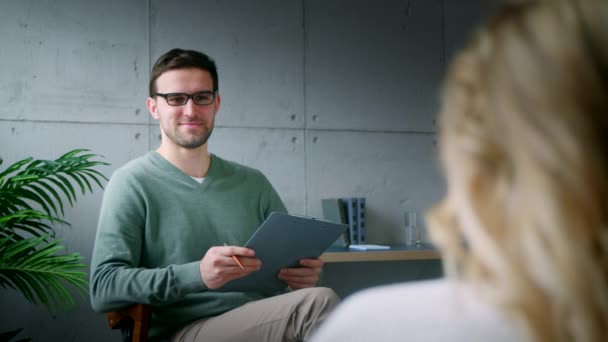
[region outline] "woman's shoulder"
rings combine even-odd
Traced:
[[[408,337],[415,341],[488,341],[514,341],[515,331],[497,309],[481,300],[469,286],[455,281],[442,279],[438,280],[412,282],[378,287],[362,291],[347,298],[329,318],[313,341],[317,342],[330,340],[346,333],[354,341],[397,341]]]
[[[430,280],[428,281],[417,281],[376,287],[361,291],[350,296],[344,303],[345,307],[356,307],[365,306],[369,308],[367,315],[374,315],[383,312],[390,314],[395,314],[399,317],[410,316],[419,317],[424,314],[434,311],[438,304],[442,307],[441,313],[445,313],[453,308],[461,305],[465,301],[467,301],[464,289],[456,283],[445,280]],[[371,313],[371,311],[377,311],[377,313]],[[357,312],[360,310],[355,310],[352,312]]]

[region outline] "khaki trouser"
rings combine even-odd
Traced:
[[[242,341],[259,342],[305,341],[337,304],[340,300],[332,289],[321,287],[300,290],[248,303],[218,316],[199,320],[183,328],[173,336],[172,342],[238,342]]]

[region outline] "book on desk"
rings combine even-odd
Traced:
[[[348,231],[334,243],[334,246],[346,247],[352,244],[358,245],[366,243],[367,228],[366,227],[365,198],[361,197],[345,197],[341,198],[332,198],[322,199],[322,206],[324,219],[337,223],[348,224]]]

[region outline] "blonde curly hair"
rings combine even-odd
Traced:
[[[482,295],[514,318],[533,341],[608,341],[608,0],[548,0],[523,2],[507,6],[478,31],[471,43],[456,58],[445,81],[440,116],[440,139],[441,161],[447,178],[448,188],[447,197],[427,214],[432,241],[443,251],[446,274],[476,285]]]

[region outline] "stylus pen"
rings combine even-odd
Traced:
[[[238,259],[235,255],[232,255],[232,257],[236,262],[239,266],[240,268],[244,270],[244,268],[240,261]],[[228,246],[225,242],[224,245],[224,246]]]

